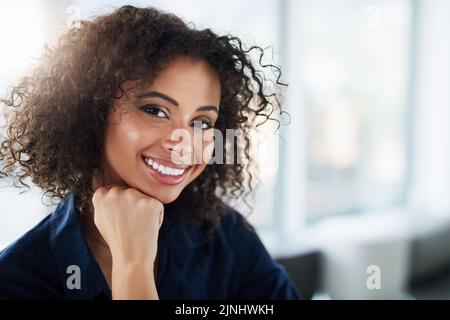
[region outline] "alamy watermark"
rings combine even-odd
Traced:
[[[369,265],[366,270],[366,274],[370,275],[367,277],[366,284],[367,289],[372,290],[380,290],[381,288],[381,268],[377,265]]]
[[[216,128],[211,128],[203,131],[198,124],[194,124],[194,131],[182,128],[174,130],[171,135],[170,139],[176,143],[171,152],[171,160],[176,164],[185,164],[190,165],[203,163],[210,164],[240,164],[259,165],[263,166],[266,173],[276,173],[278,168],[277,157],[279,145],[278,142],[279,137],[277,133],[270,130],[261,130],[251,129],[246,131],[241,129],[227,129],[223,132]]]
[[[68,276],[66,281],[66,285],[69,290],[73,290],[75,289],[80,290],[81,288],[81,270],[79,266],[77,265],[69,265],[66,270],[66,273],[70,276]]]

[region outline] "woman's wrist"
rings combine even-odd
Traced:
[[[113,264],[119,265],[123,267],[128,266],[126,267],[147,266],[153,266],[156,259],[157,248],[153,249],[140,249],[139,251],[135,250],[127,250],[123,248],[118,248],[114,247],[110,247],[111,255]]]
[[[113,299],[144,299],[157,300],[159,299],[156,286],[154,274],[154,262],[146,261],[137,262],[139,261],[119,260],[114,261],[113,257],[112,274],[112,291]]]
[[[118,253],[111,252],[112,260],[114,266],[114,264],[121,267],[122,268],[136,268],[140,266],[143,267],[149,266],[153,266],[154,263],[156,258],[156,255],[151,254],[145,255],[134,255]]]

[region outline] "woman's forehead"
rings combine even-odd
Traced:
[[[215,70],[205,62],[199,60],[177,59],[170,63],[167,68],[162,70],[150,81],[129,81],[122,86],[123,90],[128,92],[126,94],[134,99],[152,98],[157,98],[163,96],[169,97],[168,101],[172,100],[174,105],[192,104],[193,105],[220,105],[221,89],[220,80]]]

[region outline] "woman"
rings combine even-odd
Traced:
[[[244,177],[249,174],[247,165],[239,163],[225,164],[209,161],[227,148],[213,140],[213,131],[225,134],[226,128],[249,132],[257,117],[268,119],[279,105],[275,95],[266,93],[265,80],[252,63],[237,37],[215,35],[210,29],[198,30],[189,27],[177,17],[154,9],[125,6],[110,14],[85,22],[63,35],[55,49],[47,49],[40,65],[21,81],[3,101],[7,110],[7,131],[1,146],[2,176],[15,175],[15,185],[26,186],[24,179],[29,178],[52,198],[61,199],[55,211],[0,254],[0,298],[90,299],[97,298],[130,299],[294,299],[299,297],[284,269],[270,257],[253,229],[240,214],[226,205],[224,198],[244,196]],[[244,139],[243,153],[249,163],[249,138]]]

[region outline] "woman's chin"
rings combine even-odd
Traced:
[[[178,198],[179,194],[178,192],[174,193],[170,192],[161,193],[149,192],[145,192],[147,195],[158,200],[159,201],[163,204],[168,204],[174,201]]]

